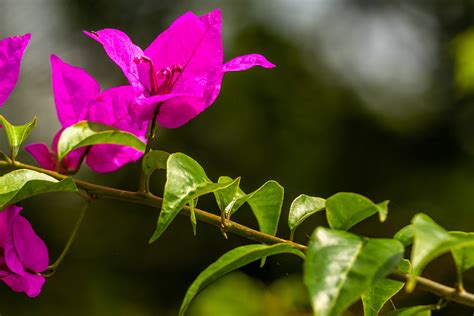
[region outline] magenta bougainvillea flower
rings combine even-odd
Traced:
[[[107,54],[121,69],[135,90],[136,104],[133,114],[139,123],[151,121],[156,111],[158,123],[162,126],[168,128],[175,128],[183,125],[203,111],[215,100],[219,93],[224,72],[245,70],[254,66],[260,66],[266,68],[276,67],[262,56],[257,54],[252,54],[238,57],[223,64],[223,53],[221,33],[221,10],[214,10],[207,14],[199,17],[189,12],[178,18],[169,28],[159,35],[144,51],[134,44],[125,33],[114,29],[105,29],[95,32],[84,32],[89,36],[102,44]]]
[[[69,65],[54,55],[51,57],[53,90],[57,112],[62,128],[56,135],[52,144],[52,150],[45,144],[41,143],[25,146],[26,150],[32,155],[43,168],[64,173],[76,171],[84,157],[88,166],[95,172],[111,172],[130,162],[137,160],[142,156],[142,152],[129,147],[116,145],[95,145],[89,148],[80,148],[68,154],[59,166],[57,160],[57,143],[62,132],[65,128],[77,122],[85,120],[109,125],[134,134],[145,142],[146,126],[141,127],[136,126],[129,113],[134,100],[133,89],[129,86],[116,87],[100,92],[100,87],[96,80],[82,69]]]
[[[31,297],[38,296],[46,279],[40,273],[46,270],[48,266],[49,259],[47,247],[33,229],[30,223],[24,217],[19,214],[22,208],[17,206],[12,205],[0,212],[0,279],[8,285],[13,290],[17,292],[22,292]]]
[[[4,39],[0,40],[0,107],[5,103],[17,82],[19,76],[21,61],[25,50],[31,37],[31,34],[24,34],[26,35],[8,37]]]

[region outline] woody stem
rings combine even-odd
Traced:
[[[79,189],[82,189],[95,198],[102,198],[120,200],[161,208],[163,198],[150,194],[144,195],[137,192],[127,191],[99,185],[82,180],[72,178]],[[459,291],[456,289],[423,277],[417,275],[416,280],[419,288],[432,293],[447,300],[468,306],[474,307],[474,294],[466,291]],[[263,233],[259,231],[230,220],[226,221],[226,232],[241,236],[247,239],[261,243],[270,244],[285,243],[304,252],[307,250],[307,246],[275,236]],[[60,180],[68,178],[67,176],[48,170],[26,164],[16,161],[12,163],[0,160],[0,168],[13,169],[28,169],[43,173]],[[206,211],[195,208],[194,212],[197,220],[201,221],[219,228],[223,227],[221,217]],[[406,282],[410,279],[410,275],[393,271],[388,277],[391,279]],[[191,213],[190,208],[185,206],[180,213],[189,217]]]

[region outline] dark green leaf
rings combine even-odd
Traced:
[[[407,284],[407,291],[411,291],[414,289],[416,281],[416,276],[420,275],[427,264],[442,254],[451,251],[474,246],[474,236],[469,234],[463,235],[454,235],[449,233],[442,227],[437,224],[428,216],[424,214],[416,214],[413,219],[412,222],[414,230],[414,239],[411,256],[411,261],[413,269]]]
[[[405,247],[407,247],[413,243],[414,231],[413,225],[411,224],[406,226],[401,229],[394,235],[394,239],[396,239],[400,241]]]
[[[85,121],[81,121],[66,128],[61,135],[58,144],[58,159],[61,160],[70,152],[80,147],[102,144],[112,144],[132,147],[139,151],[144,152],[146,144],[133,134],[117,129],[113,127],[97,123]]]
[[[152,150],[146,154],[143,158],[142,163],[142,168],[145,179],[146,187],[146,191],[149,192],[149,181],[151,176],[155,170],[166,169],[166,164],[170,154],[164,151],[158,150]]]
[[[387,313],[383,316],[431,316],[431,309],[434,307],[431,305],[425,305],[423,306],[417,306],[399,309]]]
[[[392,239],[367,239],[347,232],[318,227],[312,235],[308,248],[307,255],[304,265],[304,281],[309,293],[315,315],[322,316],[335,316],[340,315],[352,304],[358,300],[361,295],[394,270],[401,260],[404,250],[402,245],[399,241]]]
[[[296,228],[307,218],[313,214],[320,211],[324,210],[325,206],[325,199],[317,197],[307,196],[309,195],[300,194],[292,203],[290,207],[289,215],[288,219],[288,223],[292,237]]]
[[[72,179],[68,178],[64,180],[60,181],[45,174],[30,170],[24,169],[19,169],[6,174],[0,178],[0,210],[7,206],[15,203],[28,197],[44,193],[61,191],[72,192],[77,191],[77,188]]]
[[[287,244],[277,244],[272,246],[264,245],[257,245],[247,245],[235,248],[226,253],[202,272],[198,276],[189,288],[186,294],[180,309],[179,315],[184,315],[185,312],[190,303],[196,295],[214,281],[222,276],[247,264],[265,257],[282,253],[290,253],[304,258],[304,254],[300,251]]]
[[[386,201],[376,204],[367,198],[359,194],[342,192],[329,197],[326,202],[326,211],[328,223],[331,228],[342,230],[347,230],[363,220],[378,212],[379,216],[380,222],[386,221],[388,210],[387,211],[388,201]]]
[[[3,125],[9,141],[11,153],[11,159],[15,159],[21,146],[29,135],[35,126],[37,121],[36,116],[30,121],[23,125],[15,126],[10,123],[0,114],[0,121]]]
[[[233,182],[225,183],[213,183],[207,176],[204,170],[196,161],[182,153],[175,153],[170,155],[167,161],[167,181],[165,185],[162,208],[159,216],[156,230],[150,240],[150,243],[156,241],[167,228],[186,203],[201,196],[227,187],[233,184]]]
[[[362,294],[362,299],[364,310],[364,316],[377,316],[380,311],[387,301],[390,299],[403,288],[404,284],[405,283],[397,281],[386,279],[382,279],[367,291]]]

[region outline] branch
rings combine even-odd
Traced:
[[[72,178],[78,187],[86,191],[92,196],[98,198],[106,198],[120,200],[161,208],[163,198],[154,195],[128,191],[102,186],[81,180]],[[420,276],[416,278],[418,286],[422,289],[451,301],[468,306],[474,307],[474,294],[467,292],[461,292],[453,288]],[[286,243],[300,250],[307,251],[307,246],[292,241],[266,234],[230,220],[226,222],[225,231],[235,234],[260,243],[269,244]],[[0,161],[0,168],[23,169],[28,169],[43,173],[60,180],[68,178],[67,176],[52,171],[15,161],[13,164],[5,161]],[[197,219],[222,229],[222,224],[221,217],[206,211],[195,208],[195,214]],[[395,280],[406,282],[409,278],[408,274],[394,272],[388,277]],[[184,207],[180,214],[190,216],[190,211],[189,207]]]

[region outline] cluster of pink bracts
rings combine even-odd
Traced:
[[[107,54],[122,70],[130,85],[110,88],[101,92],[96,80],[81,68],[67,64],[55,55],[51,55],[53,93],[57,112],[62,128],[54,138],[51,149],[44,143],[31,144],[24,147],[43,168],[65,173],[77,170],[83,159],[94,172],[111,172],[142,157],[142,153],[132,148],[116,145],[95,145],[87,149],[81,148],[69,153],[59,164],[56,153],[59,137],[65,128],[80,121],[90,121],[105,124],[134,134],[145,142],[148,123],[155,118],[160,126],[167,128],[177,128],[187,123],[213,103],[219,93],[224,72],[245,70],[254,66],[273,68],[273,64],[260,55],[254,54],[237,57],[224,64],[221,31],[221,14],[218,9],[200,17],[190,12],[180,17],[144,50],[135,45],[125,33],[114,29],[105,29],[95,32],[84,32],[101,44]],[[38,296],[45,281],[41,273],[48,268],[48,252],[44,243],[36,234],[26,219],[19,214],[21,207],[9,206],[0,213],[0,278],[15,291],[26,293],[30,297]],[[18,79],[22,57],[31,36],[27,34],[22,36],[14,36],[0,40],[0,107],[7,100]]]

